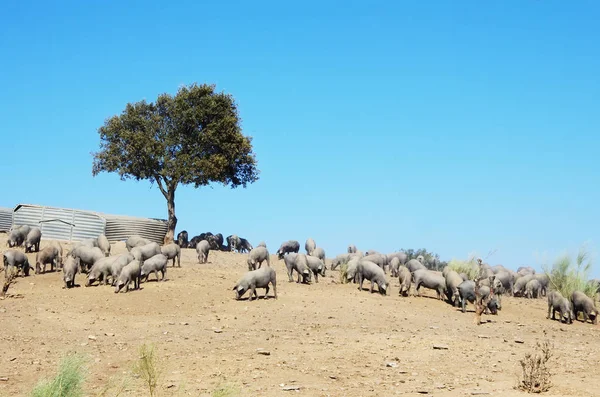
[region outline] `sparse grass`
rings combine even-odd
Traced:
[[[347,276],[348,264],[346,263],[344,263],[340,265],[340,282],[343,284],[347,283]]]
[[[558,258],[549,270],[547,266],[543,266],[543,269],[550,279],[550,285],[551,289],[559,291],[564,297],[569,298],[574,291],[580,291],[595,300],[597,294],[597,290],[593,284],[588,281],[589,275],[592,269],[592,263],[589,259],[589,255],[582,247],[578,254],[574,264],[572,259],[566,254]]]
[[[233,397],[238,395],[239,394],[239,390],[236,386],[229,384],[225,384],[217,387],[211,394],[212,397]]]
[[[158,385],[162,372],[159,366],[158,359],[155,353],[155,347],[152,345],[143,344],[139,350],[139,355],[138,361],[134,364],[133,373],[139,376],[147,387],[150,396],[153,397],[157,395]]]
[[[453,259],[448,263],[448,267],[453,270],[460,274],[464,273],[468,276],[469,280],[474,280],[478,277],[480,272],[479,267],[477,263],[474,259],[466,260],[467,261],[461,260]]]
[[[536,350],[531,353],[527,353],[523,359],[520,362],[522,369],[522,375],[519,382],[518,388],[529,393],[540,393],[548,391],[551,387],[551,374],[547,365],[552,356],[553,345],[547,340],[542,343],[538,342],[536,345]]]
[[[97,397],[108,397],[106,396],[114,397],[118,397],[124,394],[129,384],[130,379],[124,377],[120,382],[116,382],[111,378],[108,383],[101,392],[97,393]]]
[[[54,378],[41,381],[34,389],[32,393],[32,397],[73,397],[84,396],[84,392],[82,388],[85,378],[86,371],[84,358],[77,355],[72,355],[64,358],[61,362],[57,374]]]

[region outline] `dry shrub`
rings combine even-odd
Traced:
[[[2,297],[6,296],[6,294],[10,286],[16,282],[16,277],[14,272],[11,272],[5,280],[3,284],[2,290],[0,292],[0,297]]]
[[[346,263],[344,263],[340,265],[340,281],[343,285],[344,284],[348,282],[347,277],[348,264]]]
[[[553,345],[547,340],[542,343],[538,342],[536,345],[536,350],[531,353],[527,353],[525,356],[520,362],[522,369],[522,376],[519,383],[519,389],[529,393],[540,393],[548,391],[551,387],[551,374],[548,368],[548,363],[552,356]]]

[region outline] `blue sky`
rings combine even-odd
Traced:
[[[245,189],[180,187],[177,192],[178,230],[186,229],[192,234],[208,231],[242,235],[255,243],[264,239],[273,252],[282,240],[314,238],[332,257],[354,242],[360,249],[392,250],[425,247],[448,259],[497,250],[488,261],[515,267],[521,264],[538,265],[569,249],[573,254],[583,242],[596,255],[600,238],[600,160],[600,72],[600,7],[596,1],[514,1],[490,2],[470,1],[328,2],[180,2],[176,5],[163,2],[4,2],[0,16],[2,152],[0,167],[3,184],[0,206],[32,203],[149,217],[166,217],[166,204],[158,189],[145,182],[121,182],[116,175],[91,176],[92,153],[99,145],[98,128],[107,117],[120,113],[127,102],[155,99],[162,92],[174,93],[181,84],[210,82],[237,98],[245,134],[252,136],[261,172],[261,180]]]

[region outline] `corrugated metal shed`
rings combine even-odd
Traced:
[[[124,240],[135,233],[152,241],[162,243],[167,230],[167,221],[161,220],[111,215],[90,211],[25,204],[19,204],[13,211],[13,225],[27,225],[40,227],[42,231],[42,238],[69,241],[79,241],[90,238],[94,238],[103,233],[107,236],[109,241],[117,241]]]
[[[5,232],[9,231],[12,225],[12,220],[13,210],[9,208],[0,207],[0,232]]]

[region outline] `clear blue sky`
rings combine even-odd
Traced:
[[[426,247],[447,259],[498,250],[488,261],[516,267],[522,263],[536,266],[568,249],[574,253],[584,241],[595,255],[600,243],[600,24],[600,5],[594,1],[475,1],[321,2],[181,2],[177,5],[151,1],[127,2],[3,2],[0,14],[0,86],[2,206],[31,203],[150,217],[166,217],[166,204],[160,192],[148,183],[122,182],[114,175],[91,176],[92,152],[99,148],[97,129],[107,117],[120,113],[127,102],[155,99],[162,92],[174,93],[181,84],[210,82],[237,98],[245,134],[253,136],[262,177],[247,189],[209,188],[180,188],[177,193],[178,230],[186,229],[192,234],[208,231],[242,235],[255,243],[265,239],[273,252],[282,240],[314,238],[332,257],[354,242],[360,249],[391,250]]]

